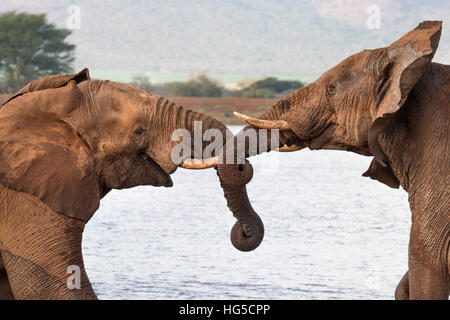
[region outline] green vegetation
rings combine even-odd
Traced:
[[[0,15],[0,92],[12,93],[18,90],[29,82],[47,75],[70,72],[72,71],[70,65],[74,59],[73,54],[75,46],[66,42],[65,39],[70,35],[71,31],[66,29],[57,29],[54,24],[47,23],[45,14],[37,14],[17,13],[13,11],[4,13]]]
[[[204,73],[200,73],[200,74],[184,83],[176,83],[173,90],[174,96],[195,97],[221,97],[222,95],[223,88],[218,81],[210,78]]]
[[[286,95],[304,86],[302,82],[298,81],[280,80],[274,77],[269,77],[264,79],[257,81],[251,84],[247,87],[242,89],[242,96],[246,98],[270,98],[281,97]]]
[[[286,95],[305,85],[299,81],[281,80],[271,77],[245,84],[241,84],[240,88],[233,90],[227,89],[218,81],[209,77],[204,73],[201,73],[185,82],[171,82],[163,84],[152,84],[149,78],[141,75],[134,76],[133,80],[130,84],[156,94],[164,96],[197,97],[230,97],[253,98],[278,98]]]
[[[200,97],[221,97],[225,89],[222,86],[218,81],[210,78],[204,73],[200,73],[185,82],[171,82],[160,84],[152,84],[147,76],[138,75],[134,76],[132,80],[129,84],[133,86],[141,88],[149,92],[164,96]]]
[[[47,22],[45,14],[36,14],[18,13],[13,11],[0,14],[0,93],[14,93],[31,81],[48,75],[72,72],[71,65],[74,59],[74,52],[75,46],[66,42],[66,38],[72,33],[67,29],[59,29],[54,25]],[[218,80],[210,78],[206,73],[202,72],[183,82],[171,82],[160,84],[153,84],[148,77],[141,75],[134,76],[130,84],[156,94],[168,97],[205,97],[250,98],[279,98],[303,86],[300,81],[279,80],[273,77],[250,82],[242,82],[237,89],[227,89]]]

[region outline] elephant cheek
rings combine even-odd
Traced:
[[[127,158],[116,162],[106,168],[103,172],[103,179],[106,183],[106,187],[113,189],[121,189],[130,188],[141,185],[147,185],[169,187],[173,187],[173,182],[169,174],[168,174],[151,159],[136,159]]]
[[[357,146],[366,145],[368,140],[368,133],[370,128],[372,124],[372,119],[369,117],[361,117],[358,121],[356,127],[356,136]]]
[[[295,133],[298,138],[302,140],[308,140],[312,138],[317,137],[324,129],[331,115],[323,115],[320,107],[305,107],[300,110],[296,109],[297,112],[291,112],[282,118],[288,121],[291,126],[291,130]]]

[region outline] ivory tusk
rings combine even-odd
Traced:
[[[289,124],[286,121],[282,120],[263,120],[249,117],[243,114],[237,113],[239,112],[233,112],[236,117],[250,125],[263,129],[272,129],[285,130],[289,130],[290,128]]]
[[[276,149],[275,150],[275,151],[282,152],[291,152],[303,149],[305,148],[305,146],[301,146],[297,145],[287,146],[285,145]]]
[[[214,158],[202,159],[192,159],[194,158],[185,159],[180,165],[180,167],[187,169],[197,169],[197,170],[201,169],[205,169],[209,168],[214,167],[217,165],[218,161],[218,157],[212,157]]]

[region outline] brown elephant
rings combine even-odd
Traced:
[[[179,141],[172,141],[172,133],[177,129],[183,129],[192,134],[199,122],[201,135],[211,128],[218,129],[223,136],[232,135],[222,123],[206,115],[184,109],[164,98],[124,84],[90,79],[88,70],[84,69],[79,74],[51,76],[32,82],[6,101],[0,109],[0,298],[33,299],[96,299],[95,295],[84,269],[81,247],[83,228],[98,208],[100,200],[112,189],[129,188],[140,185],[172,187],[171,175],[179,166],[190,169],[209,168],[192,149],[179,164],[174,162],[171,153]],[[231,185],[221,181],[230,208],[240,204],[249,210],[233,210],[239,224],[258,225],[257,246],[262,239],[263,227],[259,218],[251,209],[245,190],[245,184]],[[249,250],[245,239],[236,246],[242,250]],[[70,278],[72,286],[68,285],[70,276],[76,276],[77,268],[79,273],[79,286],[74,278]],[[200,144],[202,152],[210,143],[206,141]],[[248,242],[255,244],[254,237],[248,237]]]
[[[426,21],[387,47],[371,50],[365,50],[349,57],[325,73],[314,82],[281,99],[258,118],[252,118],[236,113],[238,117],[250,125],[244,128],[234,139],[245,138],[251,128],[279,130],[279,138],[275,143],[268,134],[267,148],[252,149],[246,144],[245,155],[237,156],[236,160],[278,148],[282,151],[292,151],[308,147],[312,150],[323,149],[352,151],[362,155],[374,157],[369,169],[363,174],[394,188],[401,186],[408,192],[412,218],[409,248],[409,269],[397,288],[395,296],[399,299],[448,299],[450,287],[449,273],[450,227],[450,148],[449,144],[450,126],[450,66],[431,62],[439,43],[441,31],[441,21]],[[219,165],[219,172],[223,181],[239,165],[233,164]]]

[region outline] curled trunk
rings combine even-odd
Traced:
[[[235,136],[232,143],[227,143],[221,156],[223,161],[217,168],[218,174],[230,209],[238,220],[232,230],[231,235],[231,241],[236,248],[243,251],[249,251],[255,249],[262,241],[264,234],[264,227],[262,221],[252,207],[249,201],[245,185],[251,180],[253,173],[253,168],[246,158],[264,152],[268,152],[277,148],[283,145],[291,145],[296,138],[290,130],[286,131],[283,130],[279,131],[279,138],[275,139],[271,138],[273,133],[269,130],[266,135],[260,135],[268,138],[264,148],[259,139],[259,130],[251,126],[247,126]],[[265,120],[276,120],[289,110],[291,99],[288,97],[279,101],[269,109],[259,118]],[[246,134],[246,130],[256,130],[257,136],[257,148],[249,148],[248,141]],[[238,140],[244,138],[245,143],[244,152],[241,154],[238,153]],[[232,159],[225,159],[230,154],[234,155]]]
[[[253,171],[251,164],[248,161],[244,164],[232,165],[218,165],[217,170],[221,184],[228,206],[237,220],[231,231],[230,237],[233,246],[242,251],[250,251],[255,249],[261,243],[264,233],[264,227],[262,221],[253,209],[248,198],[245,185],[252,179]],[[234,135],[221,122],[204,114],[195,112],[178,107],[166,100],[159,103],[167,112],[166,116],[173,119],[174,126],[171,130],[178,128],[182,128],[188,130],[193,135],[196,121],[201,121],[202,127],[202,135],[209,129],[216,129],[220,130],[223,140],[223,145],[226,145],[227,139],[232,142]],[[193,150],[191,157],[194,159],[198,159],[200,155],[194,153],[194,141],[192,141],[191,150]],[[211,142],[209,141],[202,141],[202,153]],[[223,149],[213,154],[213,156],[223,157]]]
[[[248,198],[245,185],[232,185],[226,184],[221,178],[221,185],[229,208],[233,213],[237,220],[231,231],[230,238],[234,247],[242,251],[251,251],[257,248],[262,241],[264,236],[264,227],[260,218],[253,209]]]
[[[217,172],[219,176],[222,188],[229,208],[237,220],[232,229],[230,236],[232,244],[239,250],[244,251],[250,251],[256,249],[262,241],[264,236],[264,227],[260,218],[253,209],[248,198],[246,188],[246,184],[251,181],[253,174],[253,166],[245,159],[245,163],[239,164],[236,157],[232,164],[227,164],[225,156],[226,152],[222,152],[223,164],[217,165]],[[232,147],[233,144],[228,143],[224,149]],[[236,143],[236,138],[233,138],[234,146]]]

